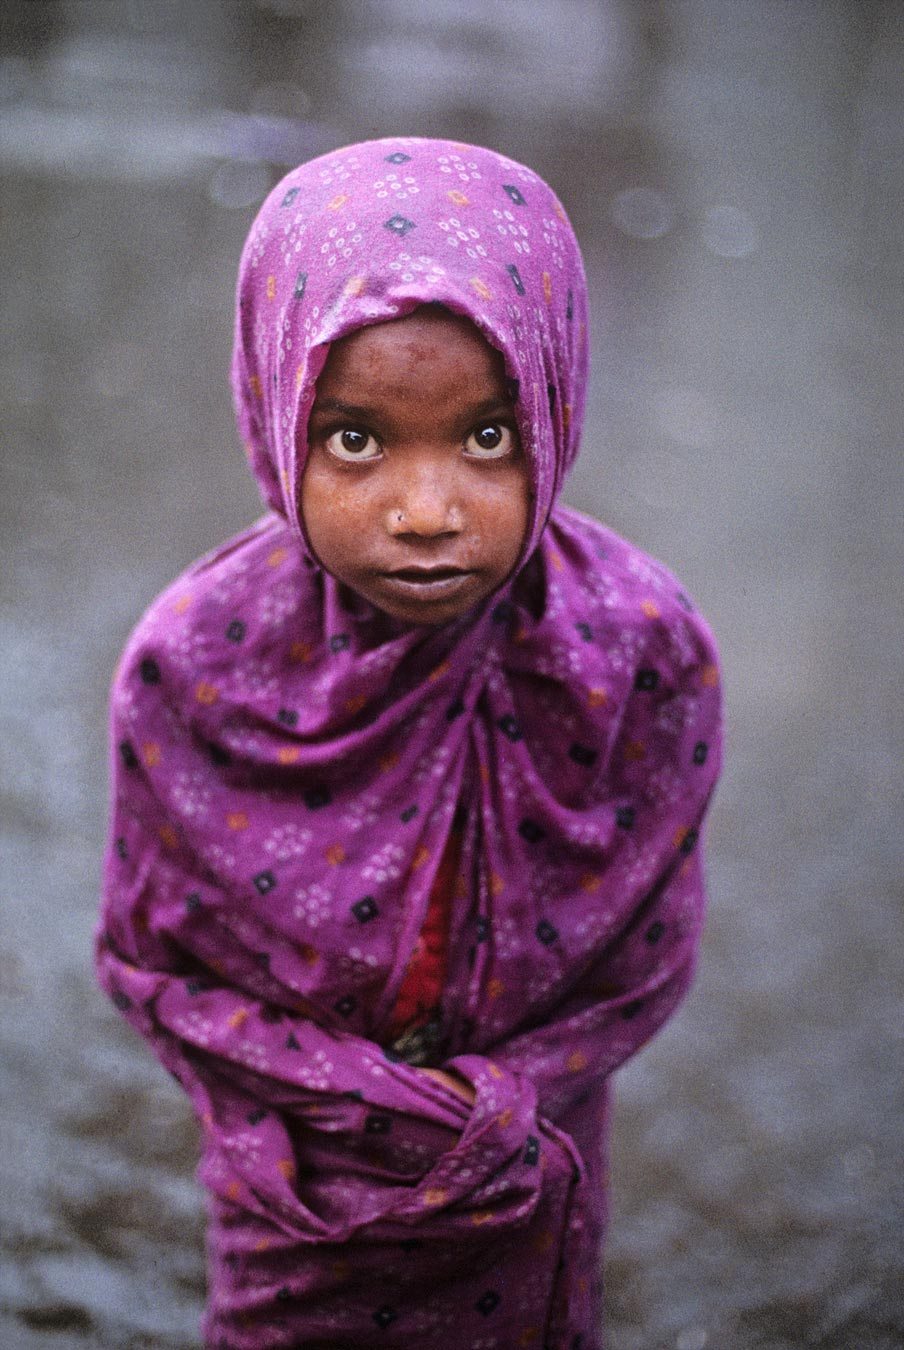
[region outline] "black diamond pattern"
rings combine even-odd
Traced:
[[[681,843],[680,848],[681,853],[686,854],[690,854],[693,850],[696,844],[698,837],[698,832],[694,829],[689,829],[685,835]]]
[[[522,733],[517,721],[513,715],[508,714],[500,718],[497,724],[510,741],[516,742],[522,739]]]
[[[589,768],[593,766],[597,758],[597,750],[579,743],[573,743],[569,750],[569,757],[576,763],[582,767]]]
[[[384,227],[392,231],[403,238],[411,229],[415,228],[415,222],[400,214],[396,214],[384,223]]]
[[[139,762],[137,756],[131,743],[127,741],[122,741],[119,746],[120,753],[124,766],[129,770],[133,770],[138,767]]]
[[[523,281],[515,264],[507,264],[506,267],[516,291],[520,296],[526,293]]]

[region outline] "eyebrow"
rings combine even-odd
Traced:
[[[329,397],[316,399],[310,414],[334,414],[354,420],[366,421],[376,416],[373,409]],[[513,405],[507,397],[492,396],[468,409],[466,420],[478,419],[499,411],[511,412]]]
[[[334,413],[355,420],[366,420],[373,415],[373,410],[333,398],[317,398],[311,410],[312,414],[319,413]]]

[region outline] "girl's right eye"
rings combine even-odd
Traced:
[[[331,433],[324,442],[327,450],[337,458],[347,462],[376,459],[380,453],[380,448],[375,438],[368,433],[348,428],[344,428]]]

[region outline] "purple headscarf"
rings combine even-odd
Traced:
[[[496,153],[455,143],[401,138],[348,147],[296,169],[267,198],[250,232],[241,262],[233,378],[239,424],[271,514],[190,569],[155,602],[130,639],[113,688],[114,810],[97,965],[102,984],[190,1095],[203,1127],[202,1179],[210,1193],[210,1291],[205,1344],[218,1347],[548,1347],[591,1350],[599,1344],[599,1248],[604,1218],[606,1080],[670,1015],[690,982],[704,906],[698,835],[720,762],[718,673],[711,635],[669,572],[605,528],[554,503],[580,438],[586,375],[586,297],[579,250],[560,203],[536,174]],[[401,316],[428,302],[469,317],[504,358],[534,492],[529,534],[513,578],[467,616],[441,628],[407,628],[346,591],[311,556],[298,508],[309,410],[330,343],[364,325]],[[457,1069],[477,1090],[473,1107],[384,1048],[392,1008],[424,919],[432,882],[453,826],[462,839],[434,1064]]]

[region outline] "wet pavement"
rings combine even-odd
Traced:
[[[901,628],[904,249],[904,5],[876,0],[501,0],[336,0],[332,3],[5,3],[0,21],[0,151],[3,283],[0,647],[2,651],[2,906],[0,920],[0,1343],[4,1350],[195,1347],[203,1281],[194,1127],[177,1089],[94,989],[89,959],[105,819],[105,699],[114,658],[143,605],[186,563],[259,512],[232,425],[227,382],[234,267],[257,202],[286,165],[347,141],[401,130],[485,141],[529,162],[558,188],[586,250],[594,315],[594,384],[582,459],[567,495],[673,565],[710,617],[723,645],[730,716],[728,766],[710,830],[711,909],[700,976],[691,1000],[661,1037],[621,1074],[613,1165],[615,1212],[607,1255],[610,1350],[898,1350],[904,1342],[904,919],[902,915]]]

